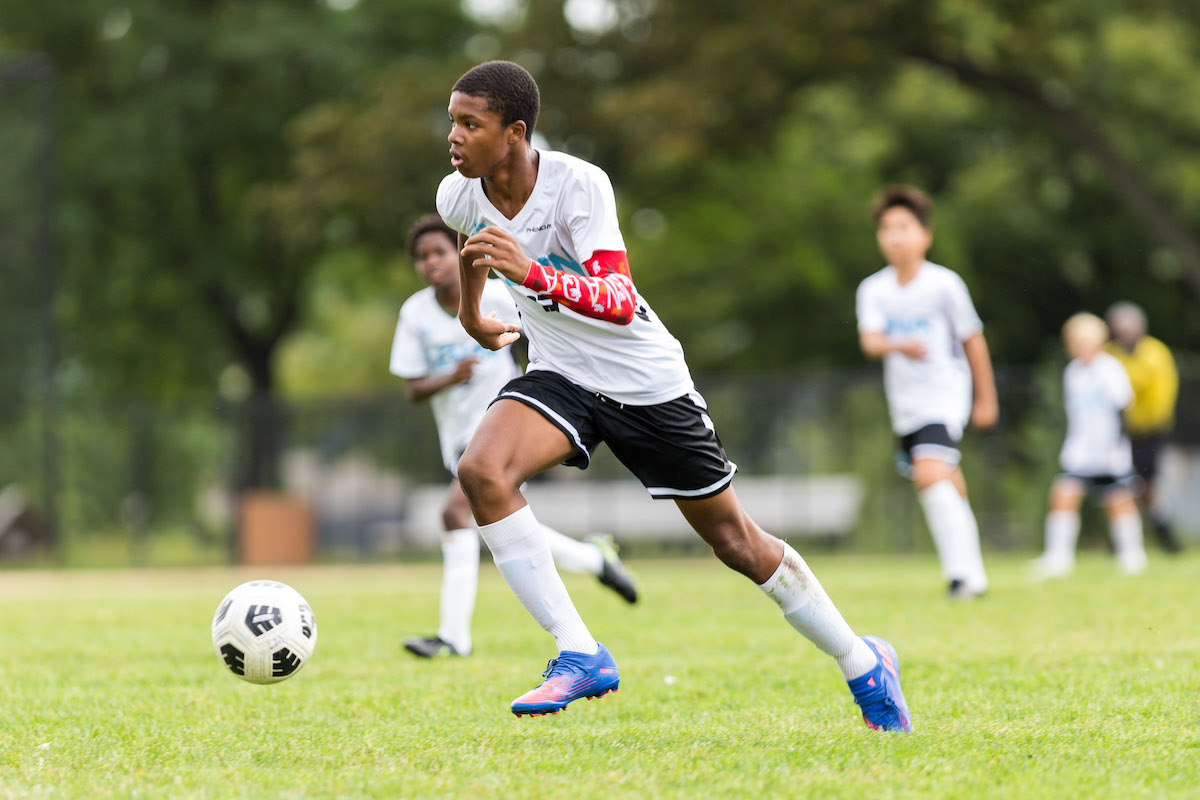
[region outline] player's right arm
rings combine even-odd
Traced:
[[[440,375],[409,378],[406,383],[408,397],[413,402],[422,402],[439,392],[452,386],[470,381],[479,359],[469,358],[457,363],[455,369],[451,372]]]
[[[917,359],[925,358],[926,350],[924,343],[916,339],[894,339],[886,333],[887,315],[878,300],[871,284],[872,278],[867,278],[858,288],[856,295],[856,311],[861,351],[869,358],[881,359],[894,352],[899,352],[910,358]]]
[[[520,339],[519,326],[499,320],[494,313],[484,316],[481,307],[482,294],[489,270],[486,259],[461,255],[468,239],[460,232],[458,238],[460,270],[460,304],[458,317],[465,331],[482,346],[490,350],[498,350]],[[484,262],[477,267],[475,261]]]

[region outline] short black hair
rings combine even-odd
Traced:
[[[494,60],[477,65],[461,76],[451,90],[475,97],[487,98],[487,110],[500,113],[502,124],[505,128],[519,119],[526,124],[525,139],[530,142],[540,109],[540,96],[537,84],[529,72],[519,65],[511,61]]]
[[[891,208],[900,207],[908,209],[917,219],[924,228],[929,229],[931,225],[933,208],[932,200],[926,193],[912,186],[906,185],[890,185],[881,190],[874,200],[873,207],[873,214],[874,222],[878,225],[884,213]]]
[[[420,217],[412,225],[407,236],[406,247],[408,253],[411,258],[416,258],[416,246],[419,238],[428,233],[442,233],[448,238],[453,246],[457,249],[458,233],[452,228],[437,214],[428,214]]]

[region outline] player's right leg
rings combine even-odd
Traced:
[[[443,505],[442,516],[444,531],[442,543],[443,571],[440,596],[439,623],[436,635],[429,637],[408,637],[403,644],[408,651],[420,657],[467,656],[472,650],[471,623],[477,588],[479,557],[479,539],[466,498],[457,479],[452,477]]]
[[[1033,566],[1036,577],[1045,578],[1063,577],[1073,572],[1075,561],[1075,550],[1080,528],[1080,515],[1079,510],[1086,492],[1086,485],[1076,477],[1063,475],[1056,480],[1051,489],[1050,498],[1050,508],[1045,523],[1045,547],[1043,555],[1034,561]]]
[[[459,477],[482,535],[506,583],[529,613],[554,639],[560,653],[544,671],[545,682],[513,701],[512,710],[517,715],[555,714],[575,699],[598,696],[617,689],[619,677],[616,665],[606,649],[597,643],[578,614],[555,567],[544,532],[520,492],[520,486],[534,474],[575,457],[578,448],[558,424],[552,424],[537,405],[506,397],[503,391],[485,415],[459,465]]]

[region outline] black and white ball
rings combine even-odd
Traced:
[[[239,678],[255,684],[266,684],[279,682],[297,673],[312,655],[317,639],[317,627],[312,610],[306,601],[295,589],[281,582],[270,580],[255,580],[240,585],[229,592],[217,607],[212,624],[212,640],[218,655],[227,669]]]

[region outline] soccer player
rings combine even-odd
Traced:
[[[418,271],[429,286],[410,297],[401,308],[391,354],[390,371],[406,379],[409,397],[414,401],[430,400],[435,419],[444,463],[452,477],[442,511],[445,532],[442,543],[443,561],[439,627],[436,636],[407,638],[404,646],[417,657],[468,656],[472,648],[470,625],[475,601],[479,560],[478,534],[456,474],[459,458],[492,399],[503,385],[520,373],[510,352],[485,350],[464,331],[457,318],[460,291],[457,234],[435,214],[419,218],[410,230],[406,247]],[[543,525],[541,531],[557,564],[568,571],[592,574],[631,604],[637,601],[637,588],[618,558],[610,536],[597,534],[582,543]],[[483,284],[479,308],[499,320],[516,320],[516,310],[502,282],[495,280]]]
[[[1033,563],[1040,578],[1062,577],[1073,572],[1080,521],[1079,508],[1087,492],[1100,493],[1109,519],[1110,533],[1120,570],[1128,575],[1143,572],[1147,560],[1143,545],[1141,521],[1132,490],[1133,466],[1129,440],[1122,429],[1122,413],[1134,399],[1130,381],[1121,363],[1103,350],[1109,332],[1100,317],[1080,312],[1068,319],[1062,330],[1065,348],[1071,359],[1064,371],[1063,388],[1068,428],[1059,458],[1063,471],[1054,482],[1050,495],[1050,507],[1045,524],[1045,553]]]
[[[459,462],[459,476],[482,535],[508,585],[537,622],[552,636],[560,653],[548,663],[542,684],[514,700],[510,708],[517,716],[556,713],[578,698],[602,696],[619,688],[619,666],[582,620],[555,569],[541,529],[519,489],[526,478],[562,462],[584,469],[601,440],[656,498],[674,501],[690,524],[724,563],[754,581],[781,609],[791,625],[836,661],[869,727],[895,731],[911,730],[894,649],[880,638],[855,636],[803,559],[789,545],[761,530],[743,510],[731,485],[736,466],[727,459],[702,399],[695,389],[680,346],[635,287],[617,221],[614,192],[606,174],[596,166],[563,153],[533,148],[531,139],[540,104],[538,86],[527,71],[513,62],[489,61],[470,69],[455,84],[449,99],[451,172],[437,191],[437,211],[460,234],[462,295],[459,317],[466,330],[487,349],[500,349],[516,340],[519,326],[486,315],[479,307],[489,268],[503,276],[520,312],[520,324],[529,339],[531,362],[526,374],[511,381],[492,404]]]
[[[885,392],[894,433],[898,437],[903,470],[913,482],[948,585],[948,597],[962,600],[985,594],[988,584],[981,553],[977,522],[968,500],[958,447],[967,420],[980,429],[995,425],[998,409],[992,366],[981,323],[964,282],[955,272],[925,260],[932,241],[932,203],[925,193],[908,185],[886,187],[874,201],[878,245],[889,265],[861,281],[856,299],[860,347],[868,357],[883,360]]]
[[[1171,553],[1179,552],[1181,547],[1173,532],[1169,521],[1158,501],[1157,482],[1159,455],[1173,422],[1180,378],[1171,352],[1163,342],[1147,334],[1146,315],[1140,307],[1130,302],[1119,302],[1110,307],[1105,315],[1112,337],[1106,348],[1107,352],[1121,362],[1130,378],[1135,399],[1124,413],[1125,426],[1130,438],[1134,471],[1141,478],[1141,489],[1138,499],[1162,548]]]

